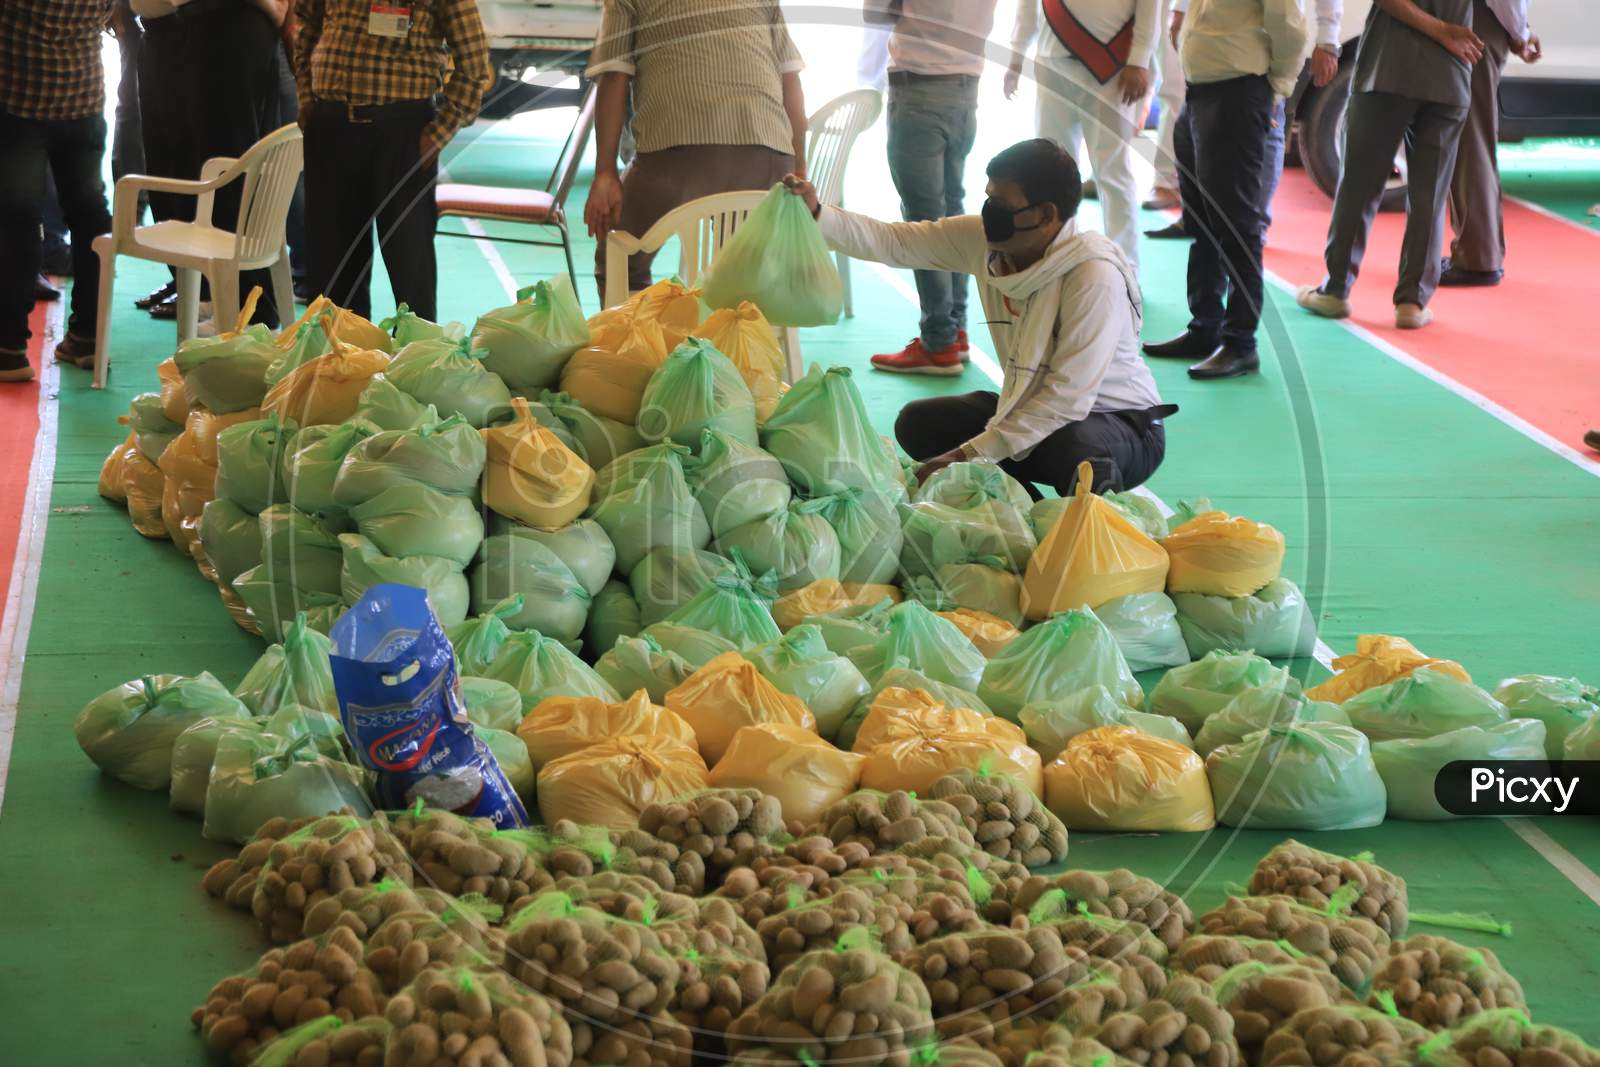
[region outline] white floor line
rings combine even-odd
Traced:
[[[1558,439],[1475,390],[1416,358],[1363,326],[1342,318],[1337,324],[1393,359],[1465,400],[1510,428],[1592,476],[1600,477],[1600,462]],[[1269,270],[1265,275],[1275,286],[1292,295],[1298,288]]]
[[[0,806],[3,806],[9,759],[17,725],[17,709],[43,551],[56,456],[60,367],[51,355],[62,334],[66,294],[50,306],[41,346],[39,385],[39,426],[24,499],[13,568],[0,627],[0,730]]]
[[[1597,905],[1600,905],[1600,877],[1569,851],[1532,823],[1522,819],[1504,819],[1503,823],[1569,880],[1577,889]]]
[[[471,217],[463,217],[461,221],[466,232],[474,238],[473,242],[483,255],[509,297],[514,301],[519,288],[511,271],[496,247],[493,238],[489,236],[479,220]],[[439,173],[439,181],[443,183],[451,180],[447,168],[441,167]]]
[[[1594,237],[1600,237],[1600,228],[1591,227],[1560,214],[1534,202],[1519,197],[1505,196],[1504,199],[1554,221],[1558,222]]]

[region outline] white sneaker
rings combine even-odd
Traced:
[[[1334,318],[1348,317],[1352,310],[1348,299],[1334,296],[1315,286],[1304,286],[1297,291],[1296,302],[1301,307],[1323,317]]]
[[[1403,303],[1396,305],[1396,327],[1402,329],[1419,329],[1428,325],[1433,319],[1433,314],[1431,310],[1412,303]]]

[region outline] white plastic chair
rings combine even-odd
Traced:
[[[841,207],[845,172],[856,138],[876,122],[883,108],[882,94],[877,89],[861,88],[844,94],[822,106],[808,120],[807,151],[807,170],[821,203]],[[843,312],[846,317],[853,317],[853,304],[849,260],[843,253],[836,253],[837,265],[843,287]]]
[[[628,299],[628,258],[636,253],[659,251],[673,236],[679,239],[679,264],[677,275],[686,285],[691,285],[710,268],[715,256],[749,214],[767,196],[767,189],[716,194],[691,201],[670,211],[641,236],[614,230],[607,235],[605,306],[614,307]],[[797,381],[803,372],[798,329],[774,327],[785,357],[785,379],[791,383]]]
[[[287,213],[303,163],[302,134],[292,123],[265,136],[237,159],[221,157],[206,160],[197,181],[128,174],[116,182],[112,232],[94,239],[101,266],[93,387],[102,389],[106,382],[116,257],[122,255],[168,264],[176,269],[178,342],[194,337],[197,325],[200,277],[203,273],[211,287],[214,320],[220,330],[232,329],[239,312],[239,272],[271,267],[272,289],[282,324],[295,321],[291,271],[285,237]],[[136,227],[138,195],[144,190],[197,197],[195,222],[169,221]],[[211,224],[214,191],[240,179],[244,182],[236,231],[222,230]]]

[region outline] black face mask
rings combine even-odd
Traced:
[[[991,199],[984,202],[981,214],[986,239],[992,243],[1000,243],[1011,239],[1017,232],[1036,229],[1043,225],[1042,221],[1029,226],[1017,226],[1014,219],[1017,215],[1039,205],[1031,204],[1013,210],[998,204]]]

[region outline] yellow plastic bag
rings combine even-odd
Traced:
[[[175,357],[169,357],[158,365],[157,370],[163,413],[169,421],[184,425],[191,409],[184,389],[182,376],[177,367]]]
[[[1104,499],[1092,493],[1092,466],[1086,461],[1079,465],[1075,495],[1028,561],[1023,583],[1020,607],[1027,618],[1038,622],[1067,610],[1086,606],[1093,608],[1117,598],[1133,594],[1162,591],[1167,581],[1168,554]]]
[[[97,484],[98,495],[109,501],[121,504],[126,503],[126,491],[124,487],[124,471],[129,453],[138,454],[131,431],[124,441],[113,448],[102,465]]]
[[[194,408],[188,412],[185,421],[186,432],[192,435],[193,454],[206,465],[215,468],[218,463],[218,438],[223,430],[240,423],[260,420],[263,416],[262,409],[252,408],[219,416],[203,408]]]
[[[259,625],[243,600],[235,590],[218,586],[220,597],[229,616],[235,624],[248,633],[257,637],[262,636]]]
[[[523,397],[512,398],[514,418],[509,424],[481,429],[487,456],[484,476],[483,503],[494,511],[529,526],[555,530],[572,522],[589,507],[595,479],[594,470],[547,428],[537,422]]]
[[[613,703],[593,697],[552,696],[543,700],[526,715],[516,732],[526,745],[535,768],[610,738],[632,735],[660,736],[677,741],[697,750],[694,730],[677,715],[651,702],[647,692],[641,689],[625,700]]]
[[[122,490],[133,527],[142,536],[153,539],[167,539],[169,535],[162,517],[162,499],[166,477],[159,467],[135,451],[125,459],[122,471]]]
[[[272,386],[262,403],[262,412],[279,414],[281,418],[305,426],[343,423],[353,416],[359,404],[360,395],[374,376],[388,366],[389,358],[383,351],[358,347],[335,339],[330,351],[297,367]]]
[[[991,723],[998,722],[1005,726],[1012,725],[977,710],[948,705],[926,690],[889,686],[874,697],[852,743],[852,751],[864,754],[879,746],[919,736],[927,732],[973,733],[988,731]],[[996,736],[1009,737],[1010,733],[1003,730]]]
[[[871,606],[887,598],[897,605],[903,598],[898,586],[883,584],[854,583],[844,584],[835,579],[824,578],[790,591],[777,599],[772,606],[772,615],[781,630],[788,631],[813,615],[828,614],[853,607]]]
[[[771,326],[753,302],[744,301],[734,307],[715,311],[695,329],[693,336],[707,339],[735,365],[755,398],[757,425],[763,425],[772,413],[786,388],[783,382],[785,363],[783,353]]]
[[[198,546],[200,514],[190,515],[185,511],[185,503],[193,503],[194,495],[183,492],[183,487],[174,479],[164,478],[161,497],[161,517],[167,535],[181,553],[191,555]]]
[[[1418,668],[1426,667],[1470,684],[1472,680],[1469,673],[1457,662],[1429,657],[1403,638],[1386,635],[1359,635],[1355,653],[1335,658],[1331,664],[1337,673],[1331,678],[1304,692],[1305,699],[1341,703],[1359,693],[1409,675]]]
[[[201,450],[207,434],[215,430],[217,423],[234,416],[216,417],[200,408],[190,415],[190,428],[176,436],[161,456],[160,467],[167,483],[163,496],[165,502],[167,492],[173,496],[168,506],[174,513],[198,523],[206,504],[214,498],[217,469],[215,461],[207,462]],[[215,437],[211,436],[212,454],[215,457]],[[195,432],[202,426],[206,433]]]
[[[1203,761],[1195,751],[1173,741],[1157,738],[1129,726],[1105,726],[1077,735],[1043,771],[1045,804],[1070,830],[1205,831],[1215,826],[1214,804]]]
[[[1284,537],[1276,528],[1241,517],[1232,517],[1221,511],[1211,511],[1200,514],[1172,530],[1162,544],[1169,557],[1167,592],[1231,597],[1250,596],[1279,576],[1285,552]]]
[[[723,756],[710,773],[709,782],[713,788],[752,788],[779,798],[785,822],[811,824],[819,821],[824,810],[857,789],[864,756],[839,750],[805,728],[786,723],[767,722],[738,729]]]
[[[953,611],[936,613],[955,624],[986,658],[993,656],[1021,634],[1018,628],[1007,621],[987,612],[973,609],[960,608]]]
[[[1040,755],[1028,745],[1021,729],[1001,719],[985,719],[985,729],[973,731],[950,730],[929,726],[916,719],[901,720],[897,728],[907,735],[867,750],[861,772],[861,787],[883,791],[905,790],[926,793],[937,779],[956,771],[965,770],[1009,777],[1022,783],[1037,796],[1043,796],[1042,761]]]
[[[701,320],[700,289],[687,287],[675,279],[664,279],[635,294],[622,304],[602,311],[590,320],[592,344],[601,347],[616,348],[615,340],[631,323],[648,322],[657,325],[662,331],[669,352],[691,335]]]
[[[694,730],[701,753],[709,766],[715,766],[725,753],[734,735],[740,728],[764,722],[784,722],[816,733],[817,727],[815,717],[802,701],[780,691],[759,672],[755,665],[735,652],[726,652],[716,656],[664,695],[666,707],[681,716]]]
[[[629,320],[604,335],[610,344],[596,343],[575,353],[562,369],[560,388],[591,413],[631,425],[636,424],[644,390],[655,371],[665,361],[670,350],[660,325],[654,322]]]
[[[300,326],[315,320],[326,312],[333,312],[323,323],[323,328],[330,341],[335,339],[358,348],[372,350],[387,354],[393,351],[393,340],[387,332],[367,319],[352,311],[338,306],[325,296],[318,296],[297,321],[281,331],[276,340],[277,347],[287,350],[295,344]]]
[[[536,787],[538,806],[544,821],[551,824],[561,819],[620,830],[635,828],[643,808],[708,787],[706,764],[692,746],[666,736],[628,735],[610,738],[546,764],[537,774]]]

